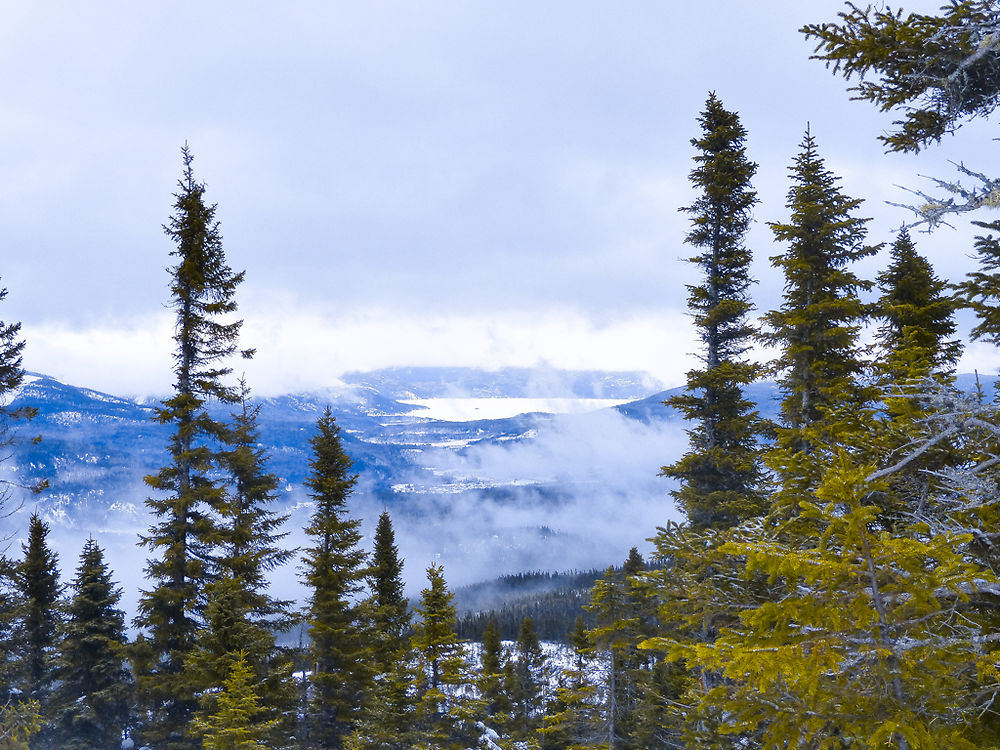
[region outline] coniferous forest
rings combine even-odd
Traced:
[[[602,573],[565,575],[564,589],[500,611],[459,616],[444,568],[426,560],[426,586],[411,602],[404,594],[403,565],[388,510],[381,514],[370,550],[349,507],[358,479],[330,408],[315,422],[305,488],[313,506],[301,550],[287,546],[276,476],[260,443],[252,385],[235,376],[238,360],[254,356],[253,342],[243,341],[237,296],[245,273],[228,265],[217,215],[187,147],[165,232],[171,244],[168,304],[174,317],[172,394],[154,412],[170,435],[161,469],[145,478],[151,524],[139,541],[147,561],[135,621],[126,621],[119,586],[98,542],[86,539],[76,561],[56,553],[43,518],[32,515],[21,546],[0,559],[0,749],[274,750],[780,748],[1000,749],[1000,393],[961,391],[953,381],[962,346],[954,314],[968,308],[977,319],[970,338],[1000,346],[1000,222],[982,220],[1000,201],[1000,181],[977,170],[974,154],[957,167],[964,181],[934,178],[936,195],[919,191],[895,237],[870,237],[861,196],[846,195],[808,127],[789,166],[785,214],[767,218],[774,244],[762,251],[744,243],[758,201],[751,135],[714,92],[694,114],[685,247],[699,280],[687,287],[688,308],[701,346],[683,392],[666,402],[687,420],[688,451],[662,470],[687,521],[648,528],[656,552],[646,560],[637,550]],[[881,140],[889,152],[921,152],[975,117],[991,117],[1000,99],[1000,7],[992,0],[955,0],[934,16],[850,3],[836,20],[803,27],[818,60],[849,83],[853,96],[901,117]],[[963,279],[940,279],[920,250],[919,233],[959,219],[974,221],[978,269]],[[25,341],[17,323],[0,323],[0,405],[22,384]],[[754,310],[753,252],[767,252],[784,285],[778,309]],[[1,408],[3,448],[32,439],[34,408]],[[269,573],[294,564],[308,594],[304,601],[284,601],[269,592]],[[776,420],[762,417],[746,389],[764,379],[776,380],[782,398]],[[860,275],[859,262],[881,251],[888,263],[874,279]],[[45,481],[29,487],[4,485],[5,510],[24,492],[45,492]],[[527,573],[503,582],[515,588],[547,574]],[[758,344],[774,355],[767,363],[750,359]]]

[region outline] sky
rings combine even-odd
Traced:
[[[0,283],[9,290],[0,319],[23,324],[26,367],[82,386],[137,396],[166,393],[171,385],[170,242],[163,234],[181,169],[181,146],[189,143],[209,200],[216,203],[229,265],[247,272],[238,296],[246,346],[257,347],[255,361],[237,364],[258,395],[323,388],[344,372],[396,365],[527,366],[648,370],[666,386],[680,385],[696,348],[683,285],[698,281],[683,241],[689,219],[677,209],[695,198],[688,182],[698,115],[710,90],[742,118],[760,200],[748,241],[756,257],[754,298],[760,312],[780,305],[781,279],[767,258],[779,253],[766,222],[784,220],[789,167],[808,125],[829,168],[842,177],[845,194],[866,199],[871,242],[889,242],[909,215],[883,201],[908,201],[900,186],[929,187],[924,175],[954,178],[950,159],[995,174],[999,171],[989,123],[975,122],[918,156],[886,155],[876,137],[894,118],[849,98],[845,82],[809,56],[813,46],[796,30],[805,23],[833,20],[843,4],[825,0],[678,2],[337,2],[89,3],[0,0]],[[957,280],[973,267],[968,221],[916,238],[942,277]],[[1000,361],[991,347],[973,346],[960,369],[994,369]],[[858,269],[871,279],[885,263],[884,252]],[[905,4],[906,9],[933,12],[940,1]]]

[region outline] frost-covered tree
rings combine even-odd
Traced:
[[[915,152],[959,128],[966,120],[991,116],[1000,102],[1000,16],[994,0],[956,0],[942,6],[938,14],[908,13],[880,4],[857,5],[847,2],[847,9],[839,14],[839,21],[805,25],[800,31],[817,43],[815,57],[849,80],[856,77],[857,83],[851,88],[856,98],[869,101],[881,110],[903,112],[904,118],[895,122],[896,130],[880,137],[890,151]],[[947,216],[1000,205],[1000,179],[958,164],[959,172],[975,181],[971,184],[931,178],[941,193],[933,196],[919,190],[911,190],[920,200],[917,204],[901,206],[914,212],[918,223],[933,228],[944,223]]]

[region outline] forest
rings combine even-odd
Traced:
[[[960,280],[942,280],[919,250],[918,233],[1000,207],[1000,182],[969,162],[900,209],[910,222],[884,243],[870,243],[861,198],[845,195],[808,127],[790,168],[785,218],[768,223],[774,238],[772,264],[784,277],[780,307],[754,314],[750,251],[743,242],[758,203],[748,135],[738,116],[711,92],[697,120],[686,238],[700,281],[687,287],[688,305],[701,347],[682,394],[667,401],[688,421],[689,450],[661,473],[677,482],[672,498],[687,520],[650,530],[656,554],[647,560],[636,550],[588,584],[573,574],[566,592],[514,611],[459,618],[443,567],[430,563],[419,598],[407,601],[391,514],[383,511],[369,551],[349,505],[358,479],[331,409],[314,426],[306,489],[313,506],[303,550],[287,547],[277,481],[260,446],[252,385],[234,376],[234,363],[255,353],[242,339],[236,295],[245,274],[228,266],[216,215],[187,146],[166,233],[172,244],[169,305],[174,315],[173,395],[156,406],[155,421],[170,428],[165,465],[146,479],[151,525],[139,541],[148,561],[136,618],[127,623],[114,573],[94,539],[86,540],[74,571],[64,582],[45,521],[33,514],[22,546],[0,558],[0,749],[334,750],[637,750],[659,748],[895,748],[899,750],[1000,747],[1000,393],[959,390],[954,381],[962,344],[954,314],[964,308],[976,315],[970,339],[1000,345],[1000,222],[974,218],[977,270]],[[803,27],[818,60],[850,83],[852,96],[901,117],[881,139],[887,151],[920,153],[978,117],[989,118],[1000,101],[1000,8],[994,0],[954,0],[934,16],[849,3],[837,19]],[[0,322],[0,404],[6,404],[25,378],[20,324]],[[305,602],[282,601],[269,591],[268,574],[286,564],[296,565],[308,595]],[[1,408],[3,448],[32,439],[33,408]],[[782,397],[778,419],[765,420],[745,394],[751,383],[775,378]],[[856,274],[857,263],[886,249],[889,263],[873,280]],[[25,492],[45,492],[43,481],[29,487],[4,485],[5,511]],[[764,364],[749,357],[761,342],[776,356]],[[281,637],[295,627],[306,634],[296,645]],[[582,601],[586,615],[566,620]],[[548,574],[525,574],[510,586]]]

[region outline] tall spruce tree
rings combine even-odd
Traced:
[[[762,469],[757,441],[762,423],[751,402],[744,397],[743,389],[758,377],[762,368],[743,359],[756,331],[748,322],[751,254],[743,243],[757,198],[750,182],[758,167],[745,157],[745,132],[736,113],[727,111],[712,92],[699,119],[704,134],[691,142],[699,150],[689,180],[701,192],[693,204],[680,210],[691,215],[692,229],[684,240],[700,251],[687,260],[700,268],[705,276],[701,284],[688,286],[688,300],[702,343],[702,368],[688,371],[685,393],[666,400],[666,404],[680,410],[693,425],[688,431],[691,448],[679,461],[662,469],[665,475],[680,480],[681,486],[672,493],[694,528],[726,527],[767,510],[762,488]]]
[[[358,718],[371,677],[370,646],[357,600],[366,572],[364,551],[360,549],[360,521],[349,516],[347,501],[357,481],[357,474],[351,474],[352,462],[342,446],[339,426],[328,407],[317,423],[317,433],[311,440],[313,455],[309,463],[311,471],[306,480],[315,509],[305,533],[311,538],[303,559],[304,581],[310,592],[306,613],[312,665],[311,687],[312,695],[304,726],[304,748],[340,748]]]
[[[509,691],[513,708],[513,728],[511,734],[513,738],[524,741],[532,737],[540,723],[545,704],[548,679],[546,659],[532,621],[530,617],[525,617],[522,621],[518,638],[515,645],[516,660],[513,669],[513,683],[510,687]]]
[[[171,269],[171,304],[175,312],[174,395],[159,406],[154,419],[174,429],[168,447],[171,462],[145,480],[158,493],[146,501],[155,521],[141,542],[154,554],[145,568],[151,588],[141,594],[137,624],[144,632],[143,671],[138,674],[138,684],[147,722],[141,738],[159,750],[185,750],[198,744],[187,726],[197,705],[195,686],[183,667],[192,651],[201,617],[203,594],[217,542],[225,538],[218,519],[226,513],[225,465],[222,458],[230,436],[226,425],[212,417],[207,408],[209,402],[235,403],[238,393],[224,381],[231,372],[225,361],[237,352],[242,321],[232,318],[237,309],[235,293],[245,274],[233,271],[226,262],[215,206],[204,203],[205,185],[195,179],[190,152],[186,145],[182,150],[184,171],[175,194],[174,212],[164,230],[175,246],[171,254],[178,261]],[[243,357],[252,356],[252,350],[243,350]]]
[[[770,258],[773,265],[783,271],[785,279],[782,308],[766,313],[767,339],[781,350],[774,364],[782,394],[781,425],[767,463],[777,471],[782,485],[774,503],[794,509],[802,492],[816,487],[822,472],[822,462],[818,460],[821,447],[837,443],[837,433],[862,416],[861,411],[871,394],[861,383],[867,364],[859,349],[858,334],[868,312],[858,293],[872,286],[851,271],[851,264],[878,251],[878,246],[864,245],[867,220],[850,215],[863,201],[845,196],[840,191],[837,178],[825,166],[808,128],[790,171],[792,182],[787,205],[792,214],[787,223],[769,223],[776,240],[787,244],[787,252]]]
[[[84,546],[75,578],[70,586],[72,593],[62,631],[60,652],[56,660],[58,684],[54,703],[55,746],[67,750],[104,750],[118,746],[129,723],[133,695],[133,678],[127,664],[124,613],[118,606],[122,591],[114,584],[102,550],[95,540],[89,539]]]
[[[20,691],[20,699],[37,701],[44,717],[48,717],[56,677],[55,662],[62,609],[61,600],[62,588],[59,581],[58,558],[47,542],[50,527],[34,512],[30,517],[27,541],[22,544],[23,557],[17,567],[15,575],[18,603],[14,640],[16,653],[15,683]],[[41,731],[32,741],[32,748],[51,746],[52,725],[45,720]]]
[[[904,228],[899,233],[890,250],[890,265],[876,279],[881,293],[876,310],[885,323],[879,328],[879,339],[886,356],[881,366],[887,378],[898,385],[906,381],[928,376],[934,373],[947,375],[952,372],[961,353],[961,342],[949,339],[957,330],[953,317],[959,302],[947,292],[948,284],[935,276],[929,262],[917,252],[908,231]]]

